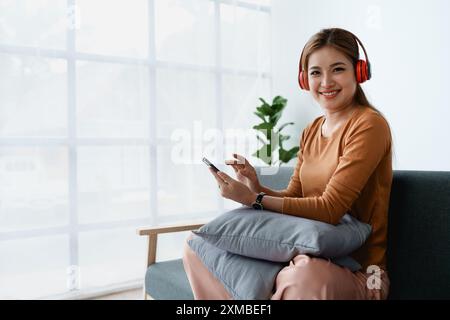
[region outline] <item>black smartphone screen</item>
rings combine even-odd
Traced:
[[[212,164],[208,159],[204,157],[202,160],[205,164],[211,168],[216,172],[220,171],[217,167]]]

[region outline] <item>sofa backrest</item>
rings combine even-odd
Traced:
[[[416,171],[394,171],[389,210],[387,264],[388,272],[391,284],[390,289],[389,299],[450,299],[450,172]],[[293,172],[293,167],[280,167],[278,172],[274,175],[261,174],[261,168],[256,168],[261,183],[267,187],[279,190],[286,187]]]
[[[271,168],[259,167],[255,167],[260,183],[265,186],[272,189],[277,190],[281,190],[286,188],[288,184],[293,173],[293,167],[281,166],[283,167]]]
[[[389,299],[450,299],[450,172],[414,171],[394,171],[394,176],[391,193],[388,230],[388,254],[387,258],[389,277],[391,282]]]

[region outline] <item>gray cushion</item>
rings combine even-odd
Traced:
[[[174,300],[192,300],[193,296],[190,285],[184,270],[183,264],[181,259],[171,260],[162,262],[158,262],[149,266],[145,276],[145,291],[153,298],[157,300],[171,299]]]
[[[210,244],[199,237],[195,236],[187,242],[192,249],[211,273],[219,280],[234,299],[240,300],[244,299],[253,300],[270,299],[276,276],[283,267],[283,263],[278,263],[262,260],[245,257],[222,250]]]
[[[245,256],[272,261],[286,262],[299,254],[308,254],[328,258],[338,258],[347,256],[363,244],[371,232],[371,225],[360,222],[349,214],[344,215],[340,223],[336,226],[319,221],[284,215],[266,210],[257,211],[247,207],[243,207],[225,213],[206,224],[194,233],[200,236],[213,245],[229,252]],[[341,261],[350,261],[350,257]]]

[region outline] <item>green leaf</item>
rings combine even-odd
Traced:
[[[273,102],[272,100],[272,104],[277,104],[286,105],[287,103],[287,99],[283,98],[284,97],[277,95],[279,96],[274,97]]]
[[[271,134],[273,131],[273,124],[269,123],[261,123],[261,124],[253,126],[253,129],[260,131],[268,140],[270,140]]]
[[[269,105],[263,98],[259,97],[259,100],[265,105]]]
[[[254,112],[255,115],[259,117],[259,118],[263,120],[264,123],[268,123],[267,122],[264,115],[263,114],[258,112],[257,110],[256,112]]]
[[[276,110],[278,112],[282,111],[286,106],[287,102],[288,101],[280,96],[278,96],[273,99],[272,108]]]
[[[285,107],[285,105],[278,104],[274,104],[273,106],[272,104],[272,109],[273,109],[275,113],[282,112]]]
[[[291,159],[295,157],[299,150],[299,147],[297,146],[290,149],[291,150],[287,150],[280,148],[279,151],[279,159],[285,163],[288,163]]]
[[[268,103],[262,98],[259,98],[259,100],[263,103],[261,106],[257,107],[257,110],[263,114],[267,116],[270,116],[274,114],[275,112],[272,106]]]
[[[261,123],[261,124],[253,126],[253,129],[257,129],[258,130],[263,129],[268,130],[272,130],[274,126],[272,125],[274,124],[268,123]]]
[[[278,132],[282,132],[280,131],[285,128],[285,127],[289,125],[293,125],[295,123],[293,122],[288,122],[290,123],[286,123],[281,126],[280,127],[278,130]]]
[[[257,107],[257,111],[262,114],[266,116],[269,116],[273,114],[273,112],[272,108],[268,105],[263,105],[259,107]]]
[[[273,124],[275,125],[273,126],[275,126],[281,117],[282,113],[280,112],[275,113],[273,116],[272,115],[269,119],[269,122]]]
[[[272,109],[276,112],[282,112],[283,110],[286,106],[286,104],[284,103],[275,103],[272,105]]]

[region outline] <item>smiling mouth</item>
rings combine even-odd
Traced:
[[[336,96],[340,91],[341,90],[332,90],[334,91],[319,92],[319,94],[320,94],[327,98],[331,98]]]

